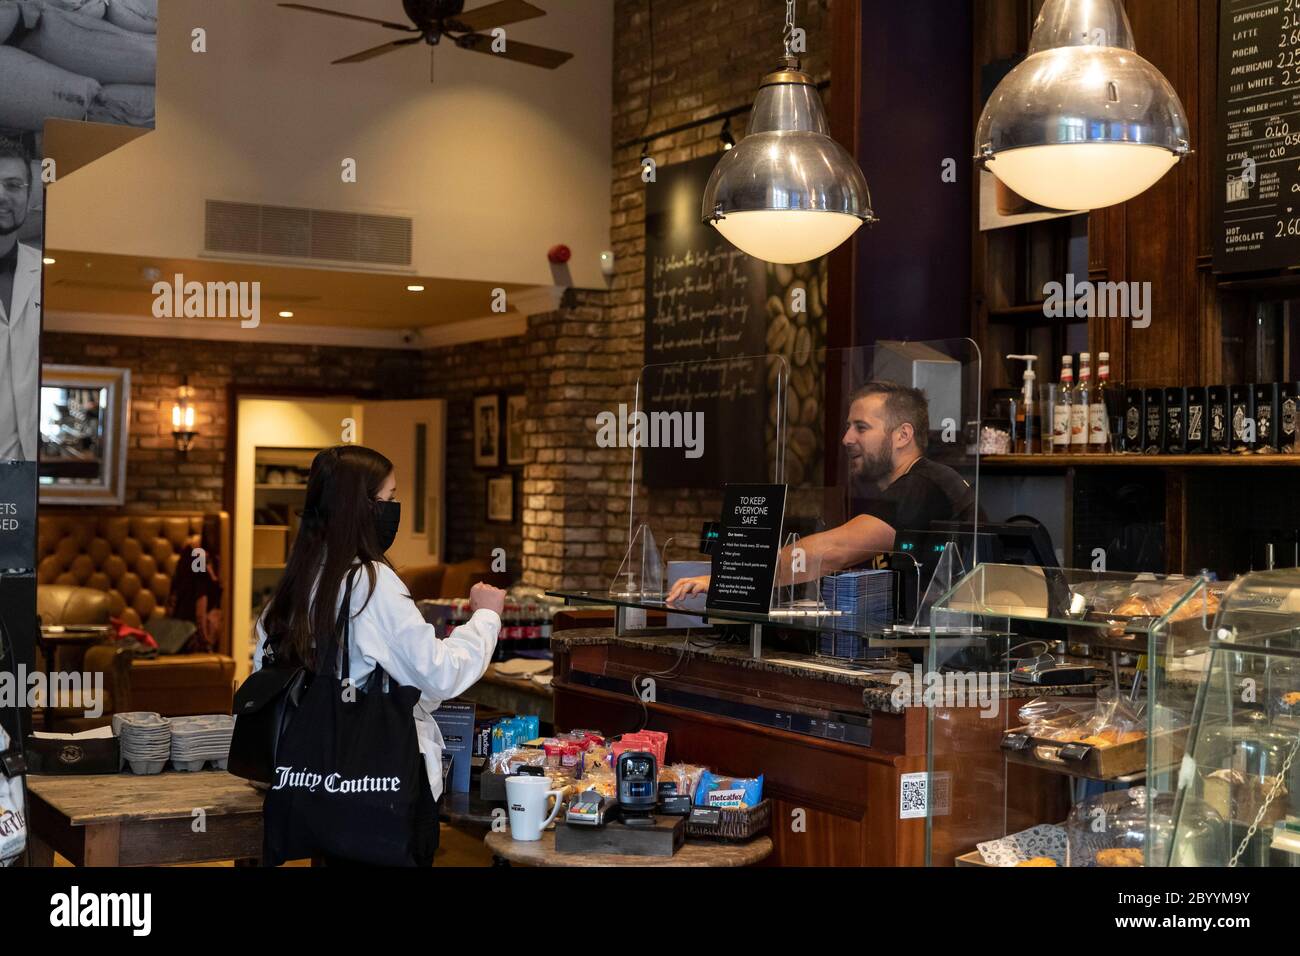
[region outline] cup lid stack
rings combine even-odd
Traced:
[[[170,720],[172,734],[170,757],[176,770],[200,770],[207,761],[215,762],[223,770],[228,757],[234,725],[234,716],[217,714],[174,718]]]

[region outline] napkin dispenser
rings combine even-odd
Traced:
[[[35,733],[27,736],[25,743],[28,773],[36,775],[85,774],[117,774],[120,767],[120,744],[116,736],[97,736]]]

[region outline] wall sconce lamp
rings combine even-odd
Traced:
[[[172,408],[172,433],[176,449],[182,456],[187,454],[197,436],[196,423],[196,409],[193,403],[194,390],[188,383],[188,376],[185,376],[177,392],[176,400]]]

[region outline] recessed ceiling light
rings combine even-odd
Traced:
[[[277,314],[282,318],[290,318],[294,316],[294,313],[291,311],[281,311]]]
[[[47,257],[43,258],[43,265],[52,265],[56,264],[56,259],[52,257]]]
[[[421,292],[425,291],[425,287],[422,285],[407,285],[407,291],[415,293]]]

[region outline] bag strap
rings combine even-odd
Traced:
[[[22,738],[22,713],[19,703],[20,695],[15,692],[13,701],[14,721],[14,732],[10,735],[9,746],[0,753],[0,774],[10,778],[15,778],[24,775],[27,771]],[[18,664],[16,650],[2,619],[0,619],[0,661],[9,660],[13,664],[15,680],[18,676]]]
[[[340,651],[342,652],[342,661],[339,670],[340,680],[347,681],[350,676],[350,641],[351,599],[356,571],[355,567],[346,575],[346,587],[339,615],[327,641],[318,643],[318,652],[316,673],[335,673]]]

